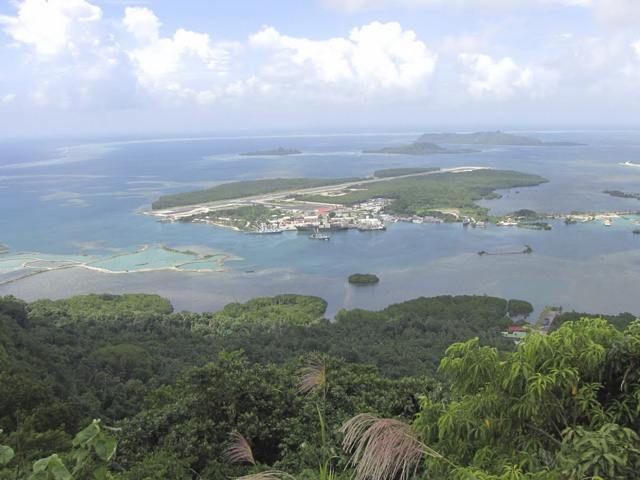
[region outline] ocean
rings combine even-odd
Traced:
[[[539,186],[500,191],[503,198],[478,202],[498,215],[525,208],[549,213],[639,211],[640,201],[603,194],[603,189],[640,193],[640,168],[622,164],[627,161],[640,162],[640,131],[539,131],[521,133],[549,141],[577,141],[588,145],[567,147],[479,147],[480,153],[421,156],[362,154],[362,150],[408,144],[422,132],[329,135],[251,136],[138,140],[61,140],[0,142],[0,243],[10,248],[0,255],[0,295],[13,295],[28,301],[90,293],[154,292],[169,298],[177,310],[215,311],[230,302],[283,293],[297,293],[321,296],[329,302],[329,318],[342,308],[381,309],[392,303],[422,296],[473,294],[530,300],[538,312],[547,305],[594,313],[611,314],[627,311],[640,316],[636,294],[640,279],[640,235],[632,235],[638,215],[615,220],[610,228],[597,221],[565,226],[563,219],[552,220],[553,231],[538,231],[489,225],[481,230],[454,224],[391,224],[385,232],[336,232],[330,242],[311,242],[304,233],[286,232],[281,235],[254,236],[207,225],[156,222],[154,217],[142,215],[160,195],[213,186],[224,182],[266,178],[371,176],[378,168],[484,166],[538,174],[551,181]],[[245,157],[238,153],[279,148],[299,149],[302,154],[282,157]],[[375,273],[382,279],[376,286],[356,287],[346,283],[351,273]],[[190,249],[213,257],[193,263],[189,257],[161,247],[182,251]],[[527,255],[477,255],[479,251],[502,253],[522,251],[528,244],[534,251]]]

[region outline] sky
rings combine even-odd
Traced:
[[[248,132],[345,131],[440,131],[474,128],[634,128],[640,126],[640,0],[95,0],[0,0],[0,137],[95,135],[132,135]]]

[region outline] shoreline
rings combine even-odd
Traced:
[[[66,255],[38,252],[12,252],[9,246],[0,252],[0,273],[7,274],[24,270],[24,274],[0,282],[1,286],[35,275],[50,272],[78,268],[109,275],[125,275],[138,273],[169,272],[175,272],[201,274],[219,274],[231,270],[225,263],[231,259],[236,259],[233,255],[226,252],[220,252],[203,255],[197,252],[198,246],[190,247],[189,251],[181,251],[162,244],[145,244],[136,249],[129,252],[123,252],[101,258],[95,255],[73,254]],[[568,214],[556,214],[545,217],[553,220],[572,219],[579,223],[603,222],[605,226],[609,226],[612,220],[624,220],[636,225],[640,225],[640,219],[629,218],[624,215],[640,215],[640,211],[633,212],[611,212]],[[135,261],[135,256],[148,251],[154,247],[176,257],[167,259],[151,260],[144,263],[132,263],[131,268],[127,267],[110,269],[96,264],[104,263],[119,258],[130,257]],[[200,263],[215,263],[218,268],[182,268],[191,265],[196,265]],[[211,222],[206,222],[215,227],[230,229],[242,232],[240,229]],[[21,262],[15,266],[3,268],[3,263],[13,261]],[[134,268],[153,263],[159,263],[161,265],[141,268]],[[78,256],[87,260],[79,261]]]

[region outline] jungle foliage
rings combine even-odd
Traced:
[[[518,348],[499,332],[514,323],[506,314],[523,314],[531,307],[527,302],[479,296],[421,298],[389,306],[382,311],[340,311],[334,324],[323,318],[327,303],[318,297],[283,295],[230,304],[216,313],[171,312],[170,304],[159,297],[97,295],[57,301],[39,301],[28,304],[10,296],[0,298],[0,479],[33,478],[189,479],[196,478],[220,479],[277,470],[302,479],[349,478],[353,472],[348,453],[341,445],[350,418],[383,419],[381,424],[418,443],[417,473],[424,478],[548,478],[552,479],[633,478],[640,467],[639,415],[640,403],[640,321],[632,322],[624,333],[601,319],[570,320],[549,336],[530,334]],[[244,439],[253,461],[230,464],[228,451],[238,437]]]
[[[481,347],[476,339],[450,346],[440,366],[450,380],[450,396],[446,402],[423,402],[420,414],[413,426],[422,442],[447,460],[427,457],[426,468],[430,478],[454,478],[631,479],[640,471],[640,369],[640,320],[634,321],[625,332],[620,332],[605,320],[584,318],[574,322],[567,322],[551,335],[530,334],[514,353],[502,353],[491,347]]]

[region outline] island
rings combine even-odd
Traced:
[[[492,256],[497,255],[511,255],[526,254],[530,254],[534,251],[533,250],[529,245],[525,245],[525,249],[521,251],[511,251],[505,252],[491,253],[483,250],[476,253],[480,256],[488,255]]]
[[[302,153],[301,151],[294,149],[285,149],[281,147],[277,149],[267,150],[258,150],[251,152],[240,153],[240,155],[245,156],[282,156],[298,154]]]
[[[360,286],[371,285],[379,283],[379,277],[373,274],[363,274],[358,273],[348,276],[348,282],[355,285]]]
[[[227,183],[208,189],[165,196],[152,204],[153,211],[147,213],[158,217],[158,222],[171,222],[175,221],[216,225],[243,231],[303,231],[317,230],[321,232],[346,230],[351,228],[366,232],[385,231],[388,223],[399,221],[422,223],[458,222],[476,227],[484,227],[486,221],[498,221],[489,217],[487,208],[477,204],[476,200],[496,197],[498,190],[539,185],[549,180],[533,174],[475,166],[441,168],[396,168],[374,171],[375,178],[325,179],[267,179]],[[542,225],[528,223],[526,228],[542,228]],[[535,216],[526,219],[537,220]]]
[[[574,142],[546,142],[533,137],[510,134],[499,131],[479,132],[462,134],[456,133],[425,133],[416,140],[408,145],[370,150],[364,150],[362,153],[420,155],[445,154],[455,154],[478,153],[480,150],[468,149],[450,149],[439,146],[440,143],[469,145],[520,146],[580,146],[585,144]]]
[[[585,144],[574,142],[546,142],[533,137],[510,134],[499,131],[483,131],[472,133],[425,133],[418,138],[415,143],[433,142],[434,143],[481,145],[496,145],[529,146],[584,146]]]
[[[408,145],[395,147],[386,147],[374,150],[364,150],[363,153],[386,154],[424,155],[443,154],[455,154],[478,153],[480,150],[466,149],[446,149],[434,143],[419,140],[416,141]]]
[[[625,192],[618,190],[605,190],[602,192],[611,196],[622,198],[634,198],[638,200],[640,200],[640,194],[636,193],[631,193]]]

